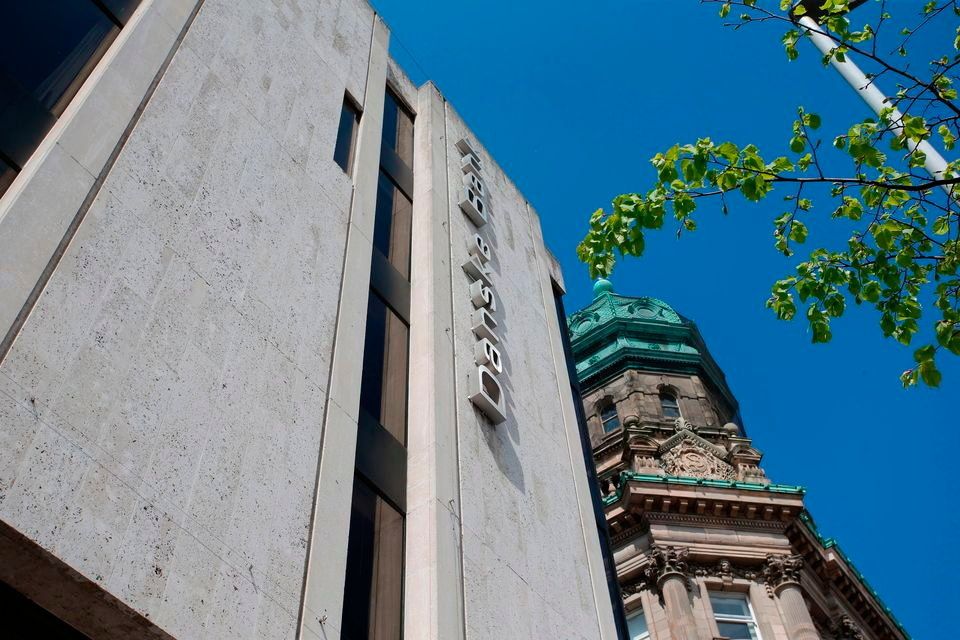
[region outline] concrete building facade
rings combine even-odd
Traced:
[[[805,507],[803,487],[772,483],[760,465],[763,456],[743,429],[736,400],[695,325],[659,299],[617,295],[607,280],[596,283],[593,303],[569,316],[569,332],[600,486],[631,640],[906,640],[910,638],[833,539],[823,538]]]
[[[35,65],[0,67],[0,335],[0,597],[7,622],[53,637],[153,638],[616,638],[618,633],[564,347],[565,336],[556,301],[564,282],[556,261],[545,247],[537,214],[434,85],[414,86],[389,56],[389,29],[363,0],[108,0],[71,0],[69,15],[52,12],[46,3],[20,3],[6,26]],[[52,40],[69,44],[67,52],[47,48]]]

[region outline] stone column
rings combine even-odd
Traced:
[[[669,621],[669,626],[672,640],[699,640],[695,619],[689,596],[689,581],[686,574],[688,549],[683,548],[653,545],[647,553],[649,562],[645,572],[648,582],[655,587],[662,597]]]
[[[767,584],[777,598],[779,606],[790,640],[821,640],[803,597],[800,582],[803,561],[801,555],[768,555],[764,572]]]

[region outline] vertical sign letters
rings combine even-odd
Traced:
[[[468,291],[470,300],[474,309],[471,315],[472,332],[477,340],[474,349],[474,361],[477,368],[472,384],[470,399],[494,425],[501,423],[506,419],[504,393],[497,377],[504,372],[501,354],[497,346],[499,338],[496,332],[497,322],[494,316],[498,309],[489,264],[493,256],[491,248],[480,233],[474,233],[468,240],[468,259],[461,267],[472,281]],[[462,186],[459,191],[459,207],[478,230],[487,224],[489,213],[488,196],[482,173],[483,166],[478,154],[465,137],[455,144],[461,155]]]

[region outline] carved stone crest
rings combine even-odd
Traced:
[[[668,474],[675,476],[682,476],[722,480],[735,480],[735,472],[732,466],[716,457],[712,452],[700,446],[695,441],[687,440],[665,453],[662,458],[664,467]]]

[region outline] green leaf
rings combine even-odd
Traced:
[[[725,142],[716,147],[715,152],[729,162],[735,162],[739,155],[739,151],[737,146],[730,142]]]
[[[874,281],[868,281],[863,286],[861,292],[861,297],[868,302],[875,303],[880,299],[880,286],[878,282]]]
[[[924,118],[917,116],[904,115],[902,119],[903,129],[905,135],[912,140],[919,141],[928,137],[929,131],[926,125]]]
[[[941,124],[938,128],[938,133],[942,138],[945,146],[947,150],[952,150],[956,142],[956,138],[945,124]]]
[[[946,235],[950,229],[950,219],[946,214],[937,218],[933,223],[932,230],[935,235]]]
[[[926,361],[930,360],[934,357],[935,351],[934,347],[931,345],[927,345],[918,349],[914,353],[914,358],[917,363],[922,363]]]
[[[805,224],[795,219],[791,225],[789,237],[791,241],[798,243],[804,243],[808,235],[808,230]]]
[[[824,300],[824,305],[828,314],[833,317],[838,317],[842,316],[845,310],[845,300],[841,294],[834,294],[826,297]]]
[[[815,343],[825,343],[830,341],[832,337],[830,327],[828,322],[824,320],[820,320],[811,322],[811,328],[813,333],[812,342]]]
[[[928,386],[936,388],[940,385],[942,378],[942,374],[937,368],[933,360],[928,360],[919,365],[918,369],[922,379]]]
[[[770,188],[766,180],[760,175],[755,175],[744,180],[741,185],[741,191],[748,200],[756,202],[760,200],[766,195]]]

